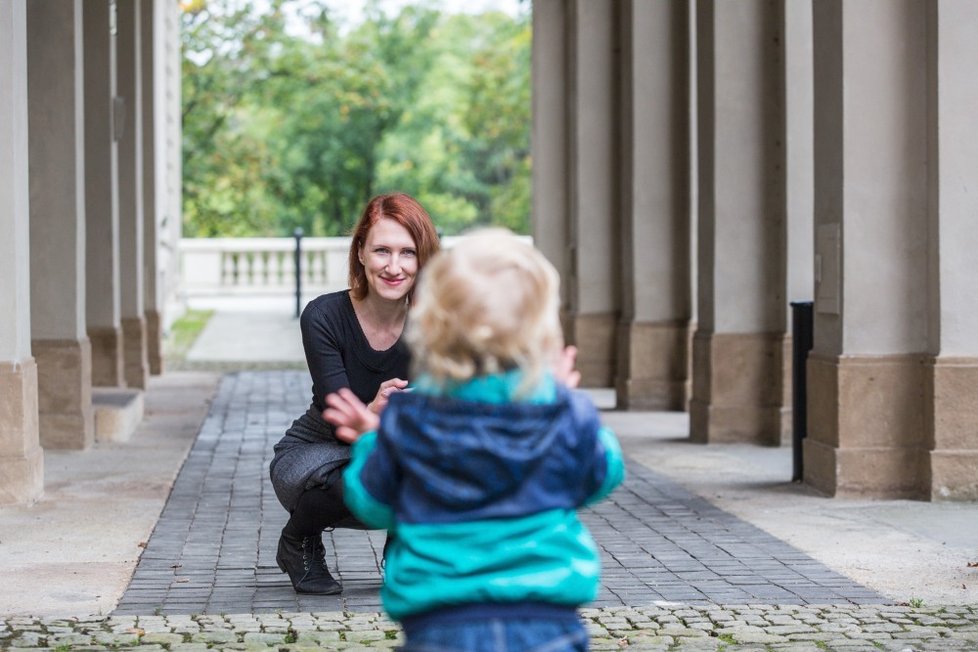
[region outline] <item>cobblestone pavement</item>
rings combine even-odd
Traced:
[[[805,651],[837,650],[845,652],[978,650],[978,606],[940,608],[884,606],[715,605],[698,607],[682,606],[616,607],[584,610],[582,614],[591,633],[591,650],[692,650],[715,651],[778,650]],[[129,649],[170,651],[275,649],[282,651],[323,649],[336,650],[391,649],[403,641],[398,626],[377,613],[284,613],[229,615],[170,615],[114,616],[103,619],[66,620],[18,618],[0,622],[0,648],[7,650],[124,650]]]

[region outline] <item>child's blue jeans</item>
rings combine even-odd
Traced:
[[[404,646],[400,649],[406,652],[586,652],[588,648],[588,634],[580,620],[522,619],[509,617],[470,621],[435,623],[419,628],[412,628]]]

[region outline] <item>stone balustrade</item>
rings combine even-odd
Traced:
[[[179,249],[181,271],[180,294],[185,297],[252,295],[279,295],[295,292],[295,239],[290,237],[274,238],[230,238],[185,238],[180,240]],[[301,276],[303,293],[314,294],[341,289],[348,286],[348,257],[350,237],[304,237],[301,241]],[[461,236],[447,236],[442,238],[442,246],[451,247]],[[527,242],[533,244],[531,236],[520,236]]]
[[[180,241],[179,249],[181,261],[181,286],[184,296],[278,294],[295,291],[295,238],[281,238],[185,238]],[[349,237],[308,237],[301,240],[301,278],[304,291],[317,292],[347,287]]]

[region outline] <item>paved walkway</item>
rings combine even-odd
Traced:
[[[266,480],[271,445],[306,404],[309,384],[304,371],[257,371],[225,375],[132,578],[112,616],[62,617],[0,616],[0,649],[63,650],[349,649],[358,650],[392,648],[402,639],[399,628],[380,613],[378,557],[382,540],[380,533],[345,531],[332,533],[328,546],[346,588],[339,597],[297,596],[274,564],[274,547],[285,517]],[[978,650],[978,606],[974,602],[902,605],[865,588],[759,528],[714,505],[720,497],[710,492],[713,504],[632,460],[627,484],[584,516],[601,548],[605,572],[599,600],[583,611],[595,650],[850,650]],[[636,437],[649,430],[651,415],[608,413],[614,427],[628,433],[629,450],[657,468],[694,472],[682,453],[659,458],[671,446]],[[726,488],[724,500],[735,506],[740,496],[722,472],[732,472],[727,456],[736,451],[690,447],[689,453]],[[819,515],[812,501],[835,514],[852,506],[792,492],[792,532]],[[872,520],[855,534],[893,544],[892,531]],[[965,532],[971,511],[932,511],[944,515],[943,525]],[[134,487],[116,482],[121,506]],[[90,453],[112,458],[133,446]],[[894,551],[909,569],[913,561],[900,546]],[[175,393],[185,407],[207,396],[192,397]],[[771,514],[782,514],[770,500],[761,503]],[[170,415],[156,406],[148,421]],[[970,569],[960,569],[961,580],[970,577]]]
[[[115,614],[202,614],[274,612],[278,610],[374,612],[381,609],[378,594],[380,583],[379,563],[384,533],[340,529],[327,535],[327,555],[345,587],[340,597],[297,595],[274,561],[277,540],[287,514],[277,502],[266,473],[274,445],[294,417],[306,409],[307,373],[295,371],[256,371],[226,375],[127,590]],[[695,605],[760,603],[767,604],[881,603],[884,598],[833,571],[781,541],[698,498],[675,483],[635,463],[630,463],[627,484],[583,515],[602,551],[603,573],[597,607],[646,606],[665,601]]]

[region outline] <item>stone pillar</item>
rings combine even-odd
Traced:
[[[533,36],[532,43],[532,138],[532,228],[534,243],[555,267],[561,278],[561,318],[566,332],[570,333],[570,253],[567,121],[567,0],[536,0],[532,5]]]
[[[942,0],[928,4],[928,105],[927,109],[929,152],[929,174],[928,291],[929,295],[928,352],[925,367],[925,426],[929,451],[929,479],[923,494],[933,500],[978,500],[978,376],[978,295],[973,284],[978,277],[978,198],[972,188],[974,179],[978,177],[978,135],[974,127],[974,107],[978,106],[978,43],[974,38],[974,28],[978,23],[978,5],[968,0]]]
[[[119,291],[118,162],[115,129],[122,129],[122,115],[116,115],[114,99],[116,91],[115,64],[116,55],[115,32],[115,3],[108,0],[84,0],[83,5],[85,153],[86,281],[86,319],[92,354],[92,384],[99,386],[124,386],[122,340]]]
[[[28,11],[29,137],[32,349],[37,366],[40,443],[46,448],[88,448],[94,440],[92,397],[91,351],[85,321],[84,111],[83,86],[82,0],[31,2]]]
[[[786,218],[785,269],[786,296],[784,328],[786,333],[783,350],[783,413],[786,419],[792,409],[792,373],[791,302],[811,302],[814,297],[814,236],[813,213],[814,174],[813,169],[813,83],[812,0],[782,0],[780,7],[784,49],[781,86],[784,90],[784,104],[783,169],[785,173],[784,213]],[[790,443],[791,427],[782,429],[783,443]]]
[[[144,164],[142,119],[143,111],[141,79],[142,60],[140,12],[142,0],[123,0],[117,4],[118,18],[117,48],[118,104],[122,118],[122,128],[117,134],[118,141],[120,301],[125,381],[128,386],[142,389],[146,387],[149,373],[144,294],[144,205],[143,184]]]
[[[681,410],[686,409],[689,332],[691,315],[689,149],[688,4],[667,0],[626,0],[621,5],[621,86],[622,96],[621,244],[622,272],[621,319],[618,326],[617,405],[622,408]]]
[[[579,349],[577,362],[584,386],[613,386],[615,381],[616,335],[620,306],[619,165],[618,43],[617,3],[571,0],[569,13],[568,80],[569,112],[568,116],[569,210],[571,244],[569,286],[569,338]]]
[[[154,29],[159,37],[154,43],[155,78],[157,87],[155,124],[157,130],[156,185],[158,235],[157,268],[162,274],[163,299],[165,323],[164,331],[186,306],[180,287],[179,245],[182,234],[182,186],[181,85],[180,78],[182,61],[180,31],[181,11],[179,5],[157,0],[153,5],[155,20]]]
[[[43,494],[43,453],[39,444],[37,370],[31,351],[29,216],[28,146],[27,59],[27,10],[25,0],[8,0],[0,3],[0,277],[4,286],[0,296],[0,505],[31,503]]]
[[[159,375],[163,370],[162,340],[163,336],[163,296],[162,277],[158,258],[159,232],[160,228],[157,207],[157,178],[156,165],[157,155],[156,104],[155,99],[157,91],[156,73],[157,39],[155,35],[156,12],[154,0],[142,0],[140,19],[142,109],[143,219],[144,234],[143,243],[143,265],[147,358],[150,374]]]
[[[693,345],[693,395],[690,405],[691,440],[702,442],[742,441],[778,445],[791,420],[784,410],[785,238],[783,148],[783,89],[779,86],[782,44],[776,4],[759,0],[730,2],[698,1],[697,8],[699,202],[698,225],[698,323]]]
[[[899,497],[921,496],[927,481],[925,367],[922,354],[928,345],[928,192],[926,3],[876,1],[868,2],[813,2],[815,80],[814,141],[816,274],[814,347],[808,363],[809,425],[804,451],[805,481],[825,493]]]

